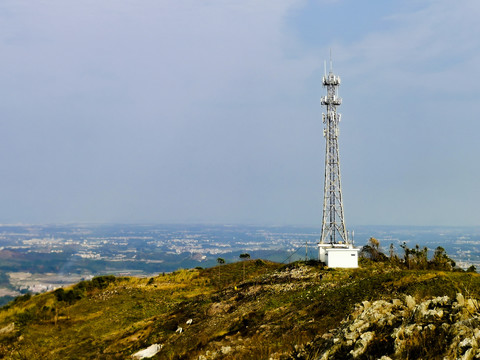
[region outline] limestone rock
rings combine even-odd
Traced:
[[[405,298],[405,302],[408,308],[408,309],[413,310],[415,308],[416,304],[415,300],[412,296],[408,295]]]
[[[366,332],[361,335],[359,340],[355,343],[354,348],[355,349],[350,351],[350,352],[354,358],[358,357],[360,355],[364,354],[375,335],[375,333],[373,332]]]
[[[11,332],[15,330],[15,325],[14,323],[10,323],[10,324],[0,329],[0,334],[6,334]]]
[[[362,353],[382,360],[401,359],[409,356],[411,349],[422,349],[440,354],[438,358],[468,360],[480,357],[480,319],[479,302],[474,299],[465,299],[463,295],[459,293],[454,300],[446,296],[432,298],[417,303],[413,297],[405,296],[404,300],[394,299],[390,301],[383,300],[371,301],[365,301],[357,305],[351,315],[343,321],[340,328],[329,332],[332,336],[321,336],[321,340],[325,342],[325,350],[320,353],[320,360],[335,359],[346,351],[354,358],[362,357]],[[426,349],[424,344],[433,344],[432,348]]]
[[[161,344],[154,344],[143,350],[139,351],[130,356],[134,359],[139,359],[150,358],[154,356],[161,350],[162,346]]]

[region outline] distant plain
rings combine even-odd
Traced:
[[[307,258],[317,258],[316,245],[320,236],[320,226],[296,226],[208,224],[70,224],[66,225],[0,225],[0,305],[25,292],[42,292],[105,274],[145,276],[174,271],[180,268],[210,267],[216,265],[218,257],[224,259],[227,263],[239,261],[239,254],[249,253],[252,258],[260,258],[285,263]],[[352,226],[353,236],[356,246],[364,246],[370,237],[378,239],[384,252],[388,254],[391,243],[398,255],[402,256],[401,244],[406,243],[408,247],[428,247],[430,257],[437,246],[442,246],[458,266],[465,269],[471,265],[480,266],[480,227],[373,226]]]

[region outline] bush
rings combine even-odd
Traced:
[[[388,261],[388,259],[386,255],[381,251],[380,244],[378,240],[372,237],[371,237],[368,244],[362,247],[360,254],[359,254],[361,258],[366,258],[376,262],[383,262]]]
[[[65,291],[63,288],[59,288],[54,291],[54,294],[58,302],[59,301],[63,301],[69,303],[67,304],[72,304],[84,297],[84,294],[81,288],[73,288],[75,289]]]
[[[449,257],[446,252],[444,248],[440,246],[438,246],[435,250],[434,255],[431,261],[429,261],[429,267],[433,269],[440,270],[451,270],[456,266],[455,262],[451,259]]]
[[[103,275],[105,276],[101,276],[95,277],[89,281],[82,281],[78,283],[78,284],[74,286],[74,290],[79,290],[83,293],[85,291],[91,291],[97,289],[103,289],[107,288],[110,283],[114,283],[121,278],[117,278],[113,275]]]
[[[472,265],[465,271],[470,272],[476,272],[476,267],[473,265]]]
[[[20,327],[23,327],[27,325],[35,319],[35,314],[33,309],[28,309],[23,312],[16,314],[15,319],[15,324]]]
[[[26,294],[19,296],[16,298],[15,298],[14,302],[16,303],[21,302],[25,302],[29,300],[32,296],[32,294],[30,293],[26,293]]]
[[[101,289],[105,289],[110,283],[114,283],[116,281],[116,277],[113,275],[104,275],[106,276],[101,276],[95,277],[91,280],[91,284],[93,288]]]

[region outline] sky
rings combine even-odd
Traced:
[[[341,77],[340,146],[343,197],[347,229],[359,225],[480,225],[479,107],[480,91],[480,1],[421,0],[364,1],[350,0],[101,0],[2,0],[0,10],[0,223],[55,223],[80,222],[155,223],[241,223],[321,226],[325,146],[320,101],[325,60],[332,54],[334,72]]]

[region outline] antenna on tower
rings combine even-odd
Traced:
[[[332,51],[330,47],[330,72],[333,72],[333,68],[332,55]]]

